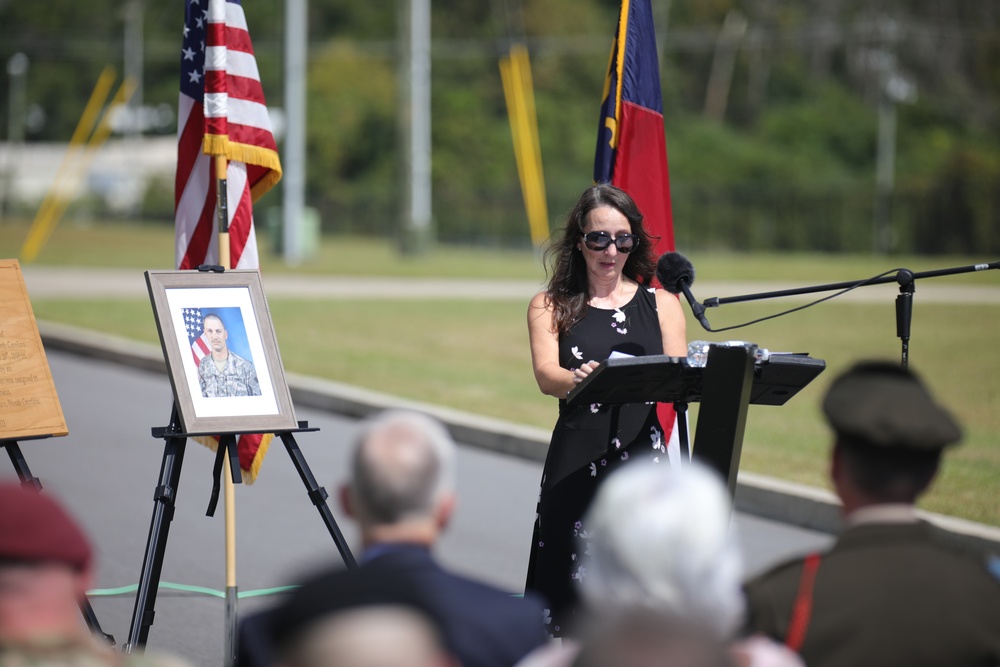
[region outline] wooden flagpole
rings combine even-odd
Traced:
[[[236,537],[235,514],[235,491],[228,451],[226,451],[222,470],[224,494],[226,575],[226,595],[225,616],[226,630],[225,653],[225,667],[231,667],[235,664],[238,590],[236,579]],[[216,155],[214,159],[217,184],[218,218],[218,239],[219,263],[226,270],[231,268],[227,187],[227,176],[228,158],[223,155]],[[218,446],[222,447],[224,442],[220,441]]]

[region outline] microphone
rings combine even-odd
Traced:
[[[696,318],[705,330],[712,331],[711,327],[704,313],[705,309],[704,305],[697,301],[691,292],[689,287],[694,281],[695,271],[691,262],[679,252],[670,252],[662,255],[657,262],[656,277],[664,288],[669,292],[675,294],[684,294]]]

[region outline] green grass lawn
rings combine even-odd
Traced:
[[[415,300],[300,300],[272,296],[270,306],[286,370],[323,377],[400,396],[545,428],[555,423],[556,401],[538,393],[531,371],[525,322],[526,303],[515,301]],[[995,333],[1000,330],[1000,305],[923,304],[918,286],[912,326],[911,366],[923,374],[966,426],[965,444],[949,453],[941,478],[922,505],[927,509],[1000,526],[1000,356]],[[900,358],[892,304],[831,303],[724,334],[706,334],[689,316],[688,339],[748,340],[775,351],[807,352],[827,362],[828,370],[784,407],[751,407],[743,450],[742,469],[825,487],[829,437],[817,407],[823,390],[835,374],[860,357]],[[536,253],[442,247],[419,259],[400,259],[389,243],[351,238],[325,238],[316,259],[295,272],[348,275],[538,279],[543,273]],[[781,280],[803,285],[860,278],[902,265],[917,271],[969,264],[990,258],[929,258],[690,254],[701,280]],[[62,226],[39,258],[38,264],[170,268],[172,231],[164,226]],[[150,305],[146,300],[36,300],[32,302],[37,317],[155,343],[157,338]],[[774,303],[759,302],[722,307],[709,313],[716,328],[764,316],[780,309]],[[0,257],[16,257],[25,229],[0,223]],[[999,285],[1000,271],[943,278],[956,284]],[[273,258],[264,257],[262,271],[289,271]]]
[[[259,235],[262,272],[363,276],[438,277],[539,280],[544,274],[539,254],[531,251],[496,250],[471,247],[438,246],[426,255],[418,257],[401,257],[393,244],[382,239],[353,237],[325,236],[313,256],[298,267],[290,268],[268,250],[265,238]],[[924,271],[996,260],[990,257],[929,257],[807,254],[785,255],[759,253],[752,255],[711,252],[685,252],[696,268],[698,280],[791,281],[805,285],[861,279],[899,267]],[[170,269],[174,267],[173,228],[162,224],[82,224],[67,220],[57,228],[35,262],[40,265]],[[17,257],[28,231],[28,224],[23,221],[0,220],[0,259]],[[1000,270],[944,277],[939,280],[949,284],[1000,285]]]

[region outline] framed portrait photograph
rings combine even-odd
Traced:
[[[258,271],[227,271],[222,273],[191,271],[147,271],[145,275],[160,339],[184,431],[193,434],[205,434],[269,432],[292,429],[297,426],[269,311]]]

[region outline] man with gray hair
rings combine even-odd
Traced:
[[[341,500],[346,512],[359,522],[365,550],[382,543],[413,542],[430,545],[446,525],[455,505],[454,480],[455,447],[449,434],[442,424],[427,416],[416,412],[388,411],[362,422],[354,450],[351,481],[341,488]]]
[[[455,444],[443,424],[425,414],[403,411],[387,411],[363,421],[354,451],[351,481],[340,490],[344,510],[359,523],[363,545],[360,568],[374,572],[404,574],[412,580],[442,623],[447,640],[464,667],[508,667],[546,640],[541,603],[532,597],[519,598],[488,585],[445,570],[433,558],[430,551],[447,526],[455,507]]]
[[[548,639],[543,623],[542,602],[531,596],[520,597],[441,568],[430,552],[448,524],[456,505],[455,474],[456,445],[444,425],[427,415],[411,411],[387,410],[362,421],[353,448],[350,478],[340,489],[340,499],[345,512],[359,524],[362,547],[358,570],[319,573],[309,581],[350,580],[358,596],[378,593],[366,581],[396,582],[415,592],[419,603],[439,625],[450,653],[459,659],[463,667],[510,667]],[[276,663],[274,647],[283,643],[284,628],[302,625],[294,618],[288,617],[287,606],[244,618],[240,625],[238,665],[242,667],[269,667]],[[324,595],[312,595],[318,606],[336,606],[337,600],[324,601]]]

